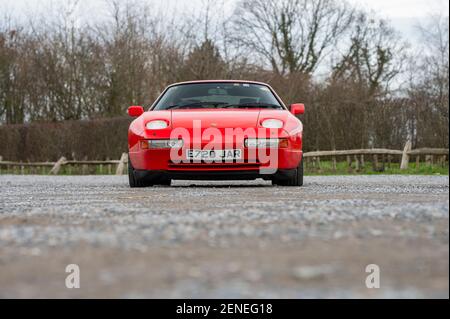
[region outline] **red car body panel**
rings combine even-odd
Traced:
[[[138,170],[179,171],[221,171],[258,170],[265,165],[260,164],[257,157],[245,148],[243,139],[233,141],[233,148],[243,150],[244,159],[242,163],[208,163],[189,164],[183,163],[173,164],[170,158],[170,149],[141,149],[140,141],[154,139],[169,139],[173,129],[182,128],[189,132],[190,136],[194,136],[194,120],[201,124],[201,136],[204,137],[203,131],[213,128],[223,136],[222,143],[215,145],[207,137],[191,141],[186,147],[213,145],[218,149],[224,149],[227,136],[226,131],[232,129],[245,129],[249,128],[260,129],[256,131],[250,132],[243,137],[257,137],[263,130],[266,137],[279,138],[288,138],[288,147],[278,149],[278,169],[293,169],[297,167],[302,158],[302,124],[286,107],[270,86],[263,83],[247,81],[232,81],[218,80],[216,81],[198,81],[178,83],[170,86],[198,83],[209,83],[220,82],[261,84],[269,88],[283,106],[284,110],[264,109],[194,109],[152,110],[155,104],[130,124],[128,135],[129,156],[133,167]],[[284,122],[283,128],[272,130],[262,128],[261,123],[266,119],[278,119]],[[147,130],[146,123],[155,120],[162,120],[168,123],[168,128],[156,130]],[[167,90],[166,89],[155,103],[160,99]]]

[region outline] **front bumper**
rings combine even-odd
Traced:
[[[163,171],[175,173],[190,172],[198,173],[199,172],[228,172],[257,171],[273,168],[284,170],[295,169],[299,164],[302,158],[302,151],[297,149],[286,148],[272,150],[271,156],[259,156],[259,154],[255,154],[247,149],[244,149],[244,157],[243,161],[218,163],[198,162],[190,162],[182,161],[178,163],[171,160],[170,149],[151,149],[134,151],[130,150],[130,158],[132,165],[135,170],[152,171]]]

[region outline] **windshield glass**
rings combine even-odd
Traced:
[[[181,109],[196,108],[260,108],[283,109],[280,103],[268,87],[260,84],[244,83],[198,83],[194,84],[185,84],[176,86],[169,88],[163,96],[157,103],[153,109],[156,110]]]

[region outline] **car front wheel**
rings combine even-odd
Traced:
[[[130,160],[130,158],[128,155],[128,170],[129,184],[131,188],[142,187],[153,186],[150,184],[142,178],[139,178],[135,172],[135,171]]]
[[[156,185],[161,185],[170,186],[171,184],[171,180],[166,178],[158,177],[147,176],[143,176],[136,171],[132,165],[131,160],[130,162],[130,157],[128,157],[128,170],[129,184],[131,188],[144,187],[148,187]]]
[[[273,185],[286,186],[303,186],[303,159],[302,159],[299,164],[297,168],[295,169],[294,173],[289,176],[285,178],[275,178],[272,182]]]

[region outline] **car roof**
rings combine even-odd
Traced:
[[[193,81],[187,81],[170,84],[169,87],[174,86],[188,84],[194,84],[213,83],[240,83],[257,84],[271,87],[266,83],[256,81],[242,80],[197,80]]]

